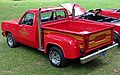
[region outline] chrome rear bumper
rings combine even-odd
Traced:
[[[114,44],[106,48],[100,50],[96,52],[81,58],[80,57],[80,62],[83,64],[92,60],[100,56],[105,53],[107,53],[112,50],[117,48],[118,47],[118,43],[117,43],[115,44]]]

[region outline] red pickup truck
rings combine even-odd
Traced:
[[[96,58],[97,57],[102,56],[106,53],[112,49],[117,47],[119,45],[116,43],[113,44],[113,26],[108,25],[104,25],[101,23],[96,23],[81,21],[83,20],[79,21],[71,20],[66,9],[62,7],[44,7],[46,8],[35,9],[31,9],[26,11],[20,19],[16,20],[12,20],[4,22],[3,21],[1,26],[2,30],[2,34],[7,38],[7,44],[12,48],[17,46],[18,44],[19,43],[24,44],[37,49],[41,51],[45,51],[43,52],[48,55],[49,60],[52,65],[56,67],[63,67],[67,66],[69,62],[68,60],[71,59],[75,59],[80,58],[80,62],[83,64],[92,60]]]

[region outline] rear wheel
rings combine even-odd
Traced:
[[[15,40],[11,33],[8,33],[7,36],[7,43],[9,47],[13,48],[17,46],[18,44]]]
[[[56,67],[64,67],[68,66],[68,61],[64,56],[62,51],[59,47],[53,46],[55,47],[51,47],[49,53],[49,60],[52,65]]]
[[[114,43],[118,43],[120,47],[120,36],[116,33],[114,33],[114,40],[113,38]]]

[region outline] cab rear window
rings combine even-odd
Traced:
[[[66,19],[66,15],[65,10],[57,10],[55,11],[45,12],[41,14],[41,21],[44,22],[48,22],[58,20]]]

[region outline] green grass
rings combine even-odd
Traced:
[[[56,68],[51,65],[46,55],[42,52],[36,50],[32,48],[22,45],[20,47],[14,48],[9,48],[6,43],[6,38],[1,35],[0,36],[0,75],[120,75],[120,49],[115,50],[108,54],[103,58],[99,58],[86,64],[82,65],[77,61],[73,61],[70,66],[69,66],[65,68]],[[63,3],[72,2],[77,3],[84,7],[85,9],[106,8],[118,8],[120,4],[119,0],[80,0],[41,0],[43,1],[37,0],[23,0],[19,1],[7,0],[1,0],[0,3],[0,25],[2,21],[3,21],[20,18],[19,17],[24,13],[25,10],[33,8],[37,8],[45,6],[57,6],[61,3]],[[1,34],[1,29],[0,32]]]

